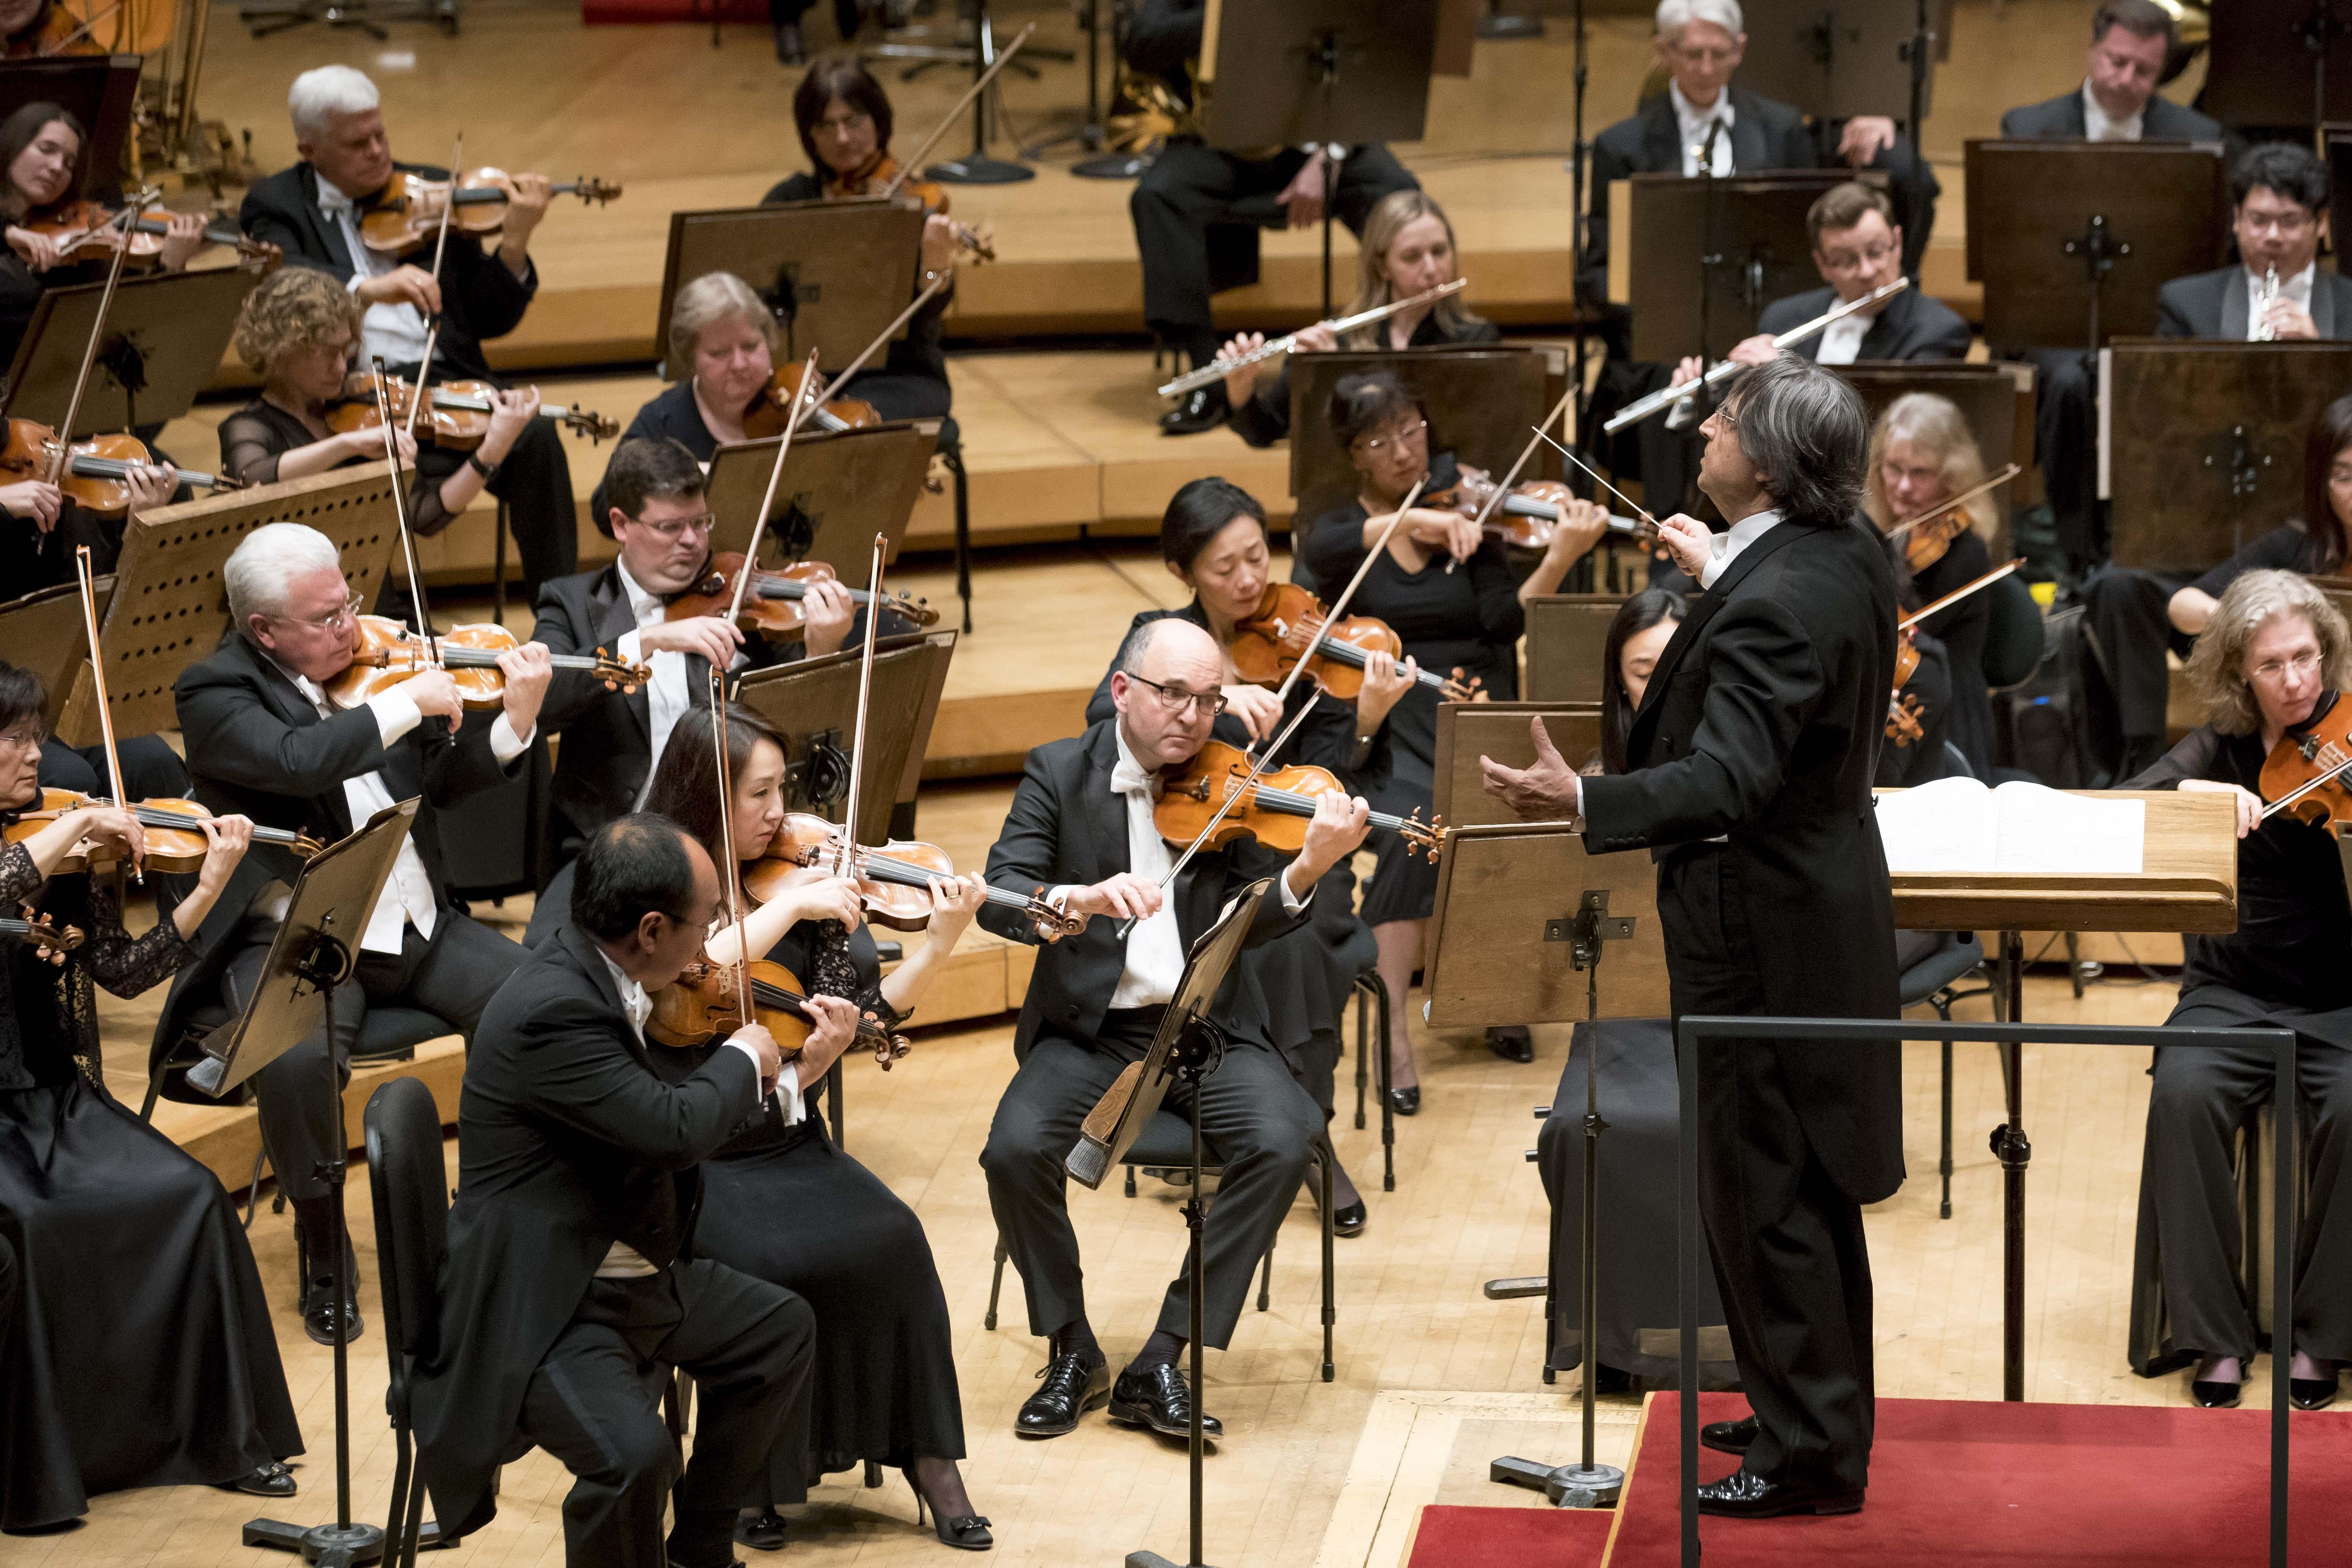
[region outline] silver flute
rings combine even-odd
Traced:
[[[1734,374],[1742,366],[1727,359],[1709,368],[1699,381],[1664,388],[1625,406],[1603,425],[1603,433],[1612,435],[1671,405],[1687,405],[1702,385],[1712,387]],[[1816,336],[1835,321],[1883,300],[1909,287],[1908,279],[1902,277],[1852,301],[1845,302],[1773,338],[1775,350],[1784,350]],[[1689,408],[1675,406],[1675,414],[1668,418],[1669,428],[1679,428],[1688,421]]]
[[[1254,352],[1229,359],[1222,358],[1197,368],[1157,388],[1160,396],[1179,396],[1220,380],[1234,370],[1289,353],[1301,334],[1296,332],[1266,342]],[[1402,311],[1458,292],[1466,286],[1466,279],[1457,279],[1386,305],[1325,323],[1335,336],[1386,319]]]
[[[2271,342],[2275,340],[2275,331],[2267,319],[2269,309],[2280,295],[2282,285],[2274,266],[2266,268],[2264,278],[2253,292],[2252,310],[2253,323],[2252,342]]]

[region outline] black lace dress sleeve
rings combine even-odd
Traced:
[[[0,907],[12,912],[28,903],[59,926],[79,928],[84,941],[59,964],[17,938],[0,939],[0,1089],[55,1083],[78,1071],[96,1086],[101,1082],[101,1058],[93,980],[119,996],[134,996],[172,977],[191,951],[173,921],[164,920],[135,938],[123,927],[119,901],[108,878],[81,875],[42,879],[23,845],[0,846]]]

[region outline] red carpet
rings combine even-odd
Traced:
[[[1423,1510],[1406,1568],[1600,1568],[1615,1515],[1612,1510],[1537,1508],[1427,1506]]]
[[[1858,1515],[1751,1521],[1702,1519],[1701,1536],[1707,1564],[1977,1568],[1996,1564],[2258,1565],[2267,1562],[2269,1411],[1880,1399],[1868,1504]],[[2297,1564],[2352,1561],[2352,1421],[2335,1411],[2294,1415],[2290,1548]],[[1679,1562],[1677,1396],[1661,1393],[1649,1400],[1609,1568],[1669,1568]],[[1701,1394],[1701,1420],[1732,1419],[1748,1413],[1738,1394]],[[1701,1480],[1719,1479],[1737,1466],[1733,1457],[1701,1449]]]

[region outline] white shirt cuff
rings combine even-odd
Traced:
[[[353,273],[346,283],[346,291],[355,296],[367,275],[362,268],[355,267]]]
[[[395,685],[373,695],[366,700],[377,721],[382,746],[388,749],[418,725],[423,716],[414,699]]]
[[[536,728],[535,723],[531,731],[518,736],[508,715],[501,712],[492,725],[490,732],[490,746],[494,756],[502,768],[510,764],[523,754],[529,746]]]
[[[1295,865],[1286,868],[1277,882],[1285,911],[1293,915],[1298,914],[1313,898],[1316,889],[1311,885],[1303,898],[1294,892],[1290,876],[1296,868]]]
[[[622,635],[615,644],[615,656],[618,660],[628,663],[641,663],[641,629],[634,628]]]
[[[796,1068],[789,1059],[780,1071],[773,1096],[782,1107],[786,1125],[797,1125],[805,1119],[806,1111],[801,1097]],[[725,1043],[741,1051],[753,1061],[756,1074],[760,1062],[760,1053],[750,1044],[730,1037]]]

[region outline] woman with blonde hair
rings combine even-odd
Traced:
[[[1344,314],[1358,314],[1454,281],[1458,276],[1458,255],[1454,231],[1442,207],[1422,189],[1395,190],[1377,203],[1367,218],[1360,244],[1359,294]],[[1339,338],[1322,322],[1300,331],[1295,352],[1400,349],[1499,342],[1499,328],[1465,308],[1458,294],[1408,310]],[[1234,431],[1254,447],[1268,447],[1289,434],[1290,391],[1286,360],[1277,370],[1270,361],[1239,368],[1223,379]],[[1265,341],[1262,333],[1242,333],[1226,342],[1221,356],[1230,358],[1255,352]]]
[[[2238,836],[2238,924],[2231,933],[2186,936],[2179,997],[2167,1023],[2189,1026],[2287,1028],[2295,1034],[2305,1194],[2302,1208],[2291,1315],[2291,1352],[2289,1394],[2298,1407],[2315,1410],[2335,1399],[2337,1366],[2352,1357],[2352,1194],[2344,1194],[2352,1127],[2352,912],[2335,834],[2285,811],[2265,816],[2260,773],[2277,747],[2332,714],[2352,678],[2352,637],[2336,605],[2305,577],[2280,569],[2244,572],[2221,595],[2190,656],[2188,673],[2210,720],[2123,787],[2219,794],[2232,802]],[[2237,1132],[2273,1090],[2269,1048],[2162,1047],[2156,1052],[2143,1165],[2128,1357],[2136,1373],[2151,1377],[2194,1363],[2189,1394],[2202,1407],[2236,1405],[2259,1328],[2237,1282],[2242,1250],[2235,1168]]]

